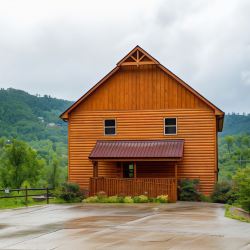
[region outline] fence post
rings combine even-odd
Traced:
[[[25,187],[25,203],[27,207],[28,205],[28,190],[26,185]]]
[[[47,186],[46,190],[47,204],[49,204],[49,190]]]

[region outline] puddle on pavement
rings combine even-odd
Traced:
[[[64,229],[75,229],[94,228],[100,228],[114,226],[124,223],[129,222],[135,220],[139,218],[138,216],[91,216],[83,218],[82,218],[69,221],[64,224]]]
[[[164,207],[159,207],[161,211],[172,212],[178,212],[176,213],[183,212],[191,212],[193,213],[194,211],[202,213],[206,213],[215,214],[216,212],[214,208],[213,207],[205,206],[198,206],[200,207],[189,205],[181,207],[180,205],[177,209],[175,206],[167,206],[167,205]]]
[[[143,217],[151,214],[155,212],[154,208],[155,206],[156,205],[147,204],[147,206],[146,206],[142,204],[85,204],[78,206],[73,208],[72,206],[72,209],[77,209],[79,212],[79,209],[84,212],[87,212],[88,215],[92,214],[93,215],[101,216],[102,215],[129,216],[136,216]]]
[[[1,231],[0,234],[0,239],[7,238],[14,238],[19,237],[32,235],[36,235],[48,233],[58,230],[63,229],[63,225],[61,224],[45,224],[47,225],[40,226],[34,227],[36,228],[31,227],[30,229],[17,230],[17,232],[15,229],[14,233],[9,233],[11,232],[1,234]]]
[[[26,236],[35,235],[48,234],[55,231],[63,229],[86,229],[101,228],[110,227],[135,220],[139,218],[138,216],[108,216],[104,215],[106,216],[90,216],[72,220],[63,223],[47,224],[41,226],[31,227],[29,228],[31,229],[21,229],[19,230],[15,228],[12,233],[10,232],[4,232],[2,234],[0,230],[0,239],[5,239],[18,238]],[[1,224],[0,225],[0,229],[6,227],[7,227],[7,225]]]
[[[0,224],[0,229],[4,229],[5,228],[9,226],[6,224]]]

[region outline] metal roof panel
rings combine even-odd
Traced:
[[[183,158],[184,140],[179,140],[114,140],[103,140],[97,141],[95,146],[89,156],[89,159],[126,159],[130,159],[164,158]]]

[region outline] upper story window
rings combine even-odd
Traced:
[[[176,135],[177,133],[177,118],[165,118],[164,121],[164,134],[167,135]]]
[[[114,119],[108,119],[104,120],[104,135],[116,135],[116,120]]]

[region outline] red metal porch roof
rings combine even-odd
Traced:
[[[101,140],[102,141],[97,141],[95,146],[89,156],[89,159],[93,160],[96,159],[153,159],[158,158],[162,159],[171,158],[182,158],[184,145],[184,140],[118,140],[114,141],[106,140],[107,141]]]

